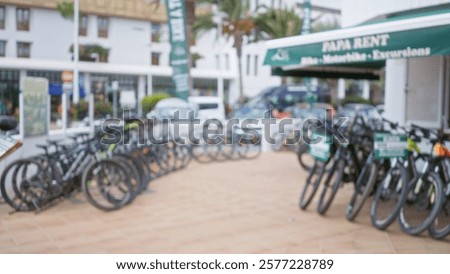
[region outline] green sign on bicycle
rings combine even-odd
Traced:
[[[405,157],[407,156],[407,135],[398,134],[380,133],[375,133],[374,138],[374,149],[375,157],[378,159]]]
[[[321,141],[315,144],[310,144],[309,147],[309,154],[315,158],[316,159],[320,161],[326,162],[330,158],[331,138],[328,136],[318,134],[314,133],[312,136],[312,140],[318,140],[319,137]]]

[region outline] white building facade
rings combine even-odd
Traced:
[[[124,101],[135,102],[134,111],[140,112],[139,102],[144,96],[157,92],[170,92],[172,88],[171,71],[169,64],[170,45],[168,41],[168,27],[164,21],[151,21],[131,16],[117,16],[100,10],[92,12],[83,12],[82,0],[79,30],[80,60],[77,66],[80,73],[79,83],[81,100],[84,107],[74,110],[70,100],[64,104],[68,112],[63,111],[61,76],[63,71],[71,71],[75,68],[71,48],[74,43],[74,20],[64,18],[56,8],[58,1],[44,0],[42,5],[30,0],[0,1],[0,98],[3,103],[3,113],[16,114],[18,107],[18,95],[22,89],[21,80],[28,76],[43,77],[49,79],[51,99],[51,123],[53,129],[61,129],[74,124],[61,123],[63,115],[71,116],[68,120],[82,120],[94,106],[97,115],[97,106],[106,99],[111,101],[112,82],[118,81],[119,91],[128,97],[132,94],[135,96]],[[191,71],[194,89],[191,95],[222,95],[224,102],[231,105],[238,100],[238,73],[236,52],[231,41],[224,38],[218,39],[217,30],[212,30],[198,38],[196,45],[191,48],[191,52],[196,55],[195,66]],[[280,77],[271,75],[270,67],[262,66],[265,50],[263,42],[244,45],[243,51],[242,64],[244,90],[245,96],[252,97],[268,87],[280,85]],[[295,8],[301,13],[300,1],[279,0],[275,1],[265,0],[258,1],[254,0],[252,10],[261,4],[271,8]],[[330,10],[335,11],[329,19],[333,21],[337,13],[333,5]],[[313,4],[323,2],[333,3],[337,1],[313,0]],[[322,7],[323,11],[313,11],[319,14],[328,10]]]
[[[450,111],[449,107],[450,97],[450,60],[449,55],[429,57],[387,60],[385,70],[385,111],[386,117],[404,124],[417,124],[429,127],[448,129],[449,125]],[[393,1],[385,0],[375,1],[365,0],[359,1],[343,0],[342,13],[342,27],[351,27],[372,19],[384,18],[386,14],[412,11],[420,9],[424,12],[431,12],[437,10],[450,9],[450,0],[411,0]]]

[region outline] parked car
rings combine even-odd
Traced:
[[[212,96],[192,96],[188,98],[188,102],[197,106],[198,112],[198,118],[202,120],[212,119],[225,120],[225,109],[224,104],[221,98]]]
[[[245,118],[270,118],[266,113],[272,114],[272,110],[276,109],[279,112],[284,112],[285,109],[298,103],[305,102],[308,95],[308,87],[301,85],[285,85],[281,86],[269,88],[265,90],[257,96],[252,99],[246,104],[240,108],[235,110],[232,117],[238,117],[245,116]],[[318,88],[310,91],[312,94],[316,95],[318,102],[323,102],[325,92],[322,88]]]
[[[160,121],[164,119],[173,119],[177,118],[175,114],[179,111],[179,118],[184,119],[192,119],[197,118],[198,112],[197,105],[190,103],[178,98],[167,98],[169,99],[164,99],[158,102],[153,110],[146,115],[147,119],[153,119],[157,121]]]
[[[312,118],[318,119],[322,121],[326,119],[334,116],[336,112],[334,108],[331,104],[323,103],[316,103],[311,105],[306,103],[302,103],[294,106],[289,107],[285,109],[285,112],[291,113],[290,117],[297,119],[305,120]],[[327,115],[330,116],[331,117],[327,117]]]

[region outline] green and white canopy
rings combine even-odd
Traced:
[[[400,16],[396,18],[382,20],[381,22],[337,30],[273,40],[266,42],[267,50],[264,63],[273,67],[273,73],[277,75],[338,77],[361,78],[373,79],[377,77],[377,72],[388,59],[424,57],[436,55],[450,55],[450,10],[440,10],[412,16]]]

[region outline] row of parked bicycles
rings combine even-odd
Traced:
[[[141,193],[147,189],[150,182],[159,177],[184,168],[194,159],[202,163],[218,161],[256,158],[261,152],[260,136],[253,131],[249,132],[240,128],[234,128],[226,134],[209,134],[208,138],[198,138],[198,142],[191,143],[187,140],[176,139],[168,132],[156,140],[148,140],[142,136],[139,127],[139,123],[135,123],[130,119],[117,128],[105,126],[106,131],[98,129],[94,137],[88,134],[80,134],[72,136],[63,140],[49,141],[45,144],[36,146],[42,152],[35,156],[17,160],[9,164],[2,173],[0,179],[0,187],[1,195],[7,204],[17,211],[41,211],[80,191],[84,192],[87,201],[97,208],[106,211],[117,210],[130,203]],[[122,140],[115,140],[117,131],[121,131]]]
[[[317,213],[324,215],[331,206],[338,191],[347,183],[352,183],[353,191],[346,210],[346,218],[352,222],[357,216],[371,195],[370,215],[373,226],[381,230],[386,229],[397,220],[403,232],[416,236],[427,230],[430,236],[436,239],[442,239],[450,234],[450,152],[443,144],[450,139],[440,131],[425,128],[415,125],[404,127],[384,119],[373,122],[357,112],[351,120],[347,122],[344,130],[337,130],[326,123],[322,128],[314,131],[313,136],[320,137],[322,141],[316,144],[300,144],[297,151],[300,164],[310,172],[300,194],[299,207],[305,211],[317,195]],[[424,151],[420,148],[425,146],[430,148]]]
[[[188,165],[192,157],[191,146],[181,144],[170,139],[164,140],[159,144],[137,142],[136,138],[131,140],[126,144],[115,144],[105,139],[105,133],[103,132],[91,138],[89,134],[79,134],[64,140],[54,141],[49,141],[45,144],[36,146],[42,151],[39,155],[14,161],[7,166],[0,177],[0,188],[3,199],[16,211],[40,211],[53,205],[59,200],[69,197],[79,191],[83,191],[87,200],[94,206],[105,211],[116,210],[130,203],[141,193],[146,190],[150,182],[155,179],[174,171],[182,169]],[[132,131],[134,125],[131,123],[125,126],[125,131]]]
[[[221,129],[211,133],[205,138],[206,136],[199,138],[200,141],[194,145],[192,150],[193,158],[200,163],[206,163],[219,162],[244,159],[255,159],[262,153],[262,141],[261,143],[262,136],[261,129],[234,127],[223,134]],[[205,125],[203,131],[209,126]]]

